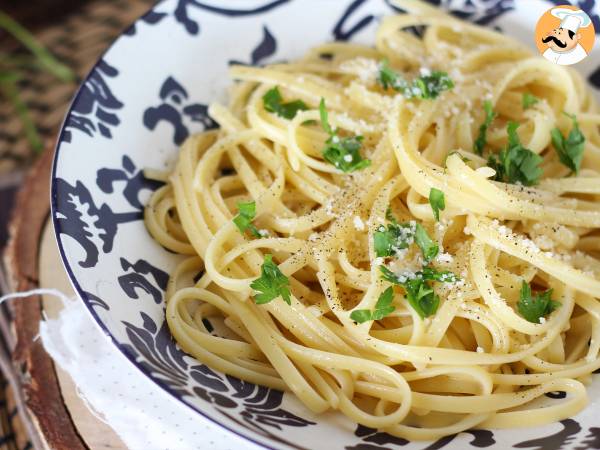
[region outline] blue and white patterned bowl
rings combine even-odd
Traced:
[[[164,319],[163,296],[169,273],[179,259],[152,241],[142,222],[143,207],[151,192],[161,184],[144,178],[142,168],[172,168],[179,146],[189,134],[215,126],[206,109],[208,102],[224,98],[229,63],[260,64],[300,57],[308,48],[326,41],[345,39],[372,45],[377,24],[382,16],[402,12],[388,0],[164,0],[135,23],[108,50],[83,83],[64,122],[57,147],[52,178],[52,216],[62,259],[74,286],[101,328],[128,359],[162,388],[194,410],[226,428],[268,448],[372,450],[406,448],[478,448],[600,449],[600,427],[594,413],[600,412],[600,379],[597,375],[590,390],[591,406],[578,416],[547,427],[504,431],[476,430],[430,443],[412,443],[353,423],[333,413],[317,417],[306,410],[292,395],[258,386],[216,372],[183,353],[172,341]],[[428,0],[465,19],[498,28],[532,46],[536,19],[553,4],[565,4],[567,0]],[[576,67],[593,83],[600,87],[600,54],[594,53]],[[579,4],[593,19],[596,30],[600,31],[600,21],[594,0],[579,0]],[[560,392],[547,401],[560,401]]]

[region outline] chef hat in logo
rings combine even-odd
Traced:
[[[580,10],[573,10],[566,8],[555,8],[551,10],[551,14],[561,20],[560,28],[566,29],[576,33],[580,28],[584,28],[589,26],[591,22],[590,18],[584,11]]]

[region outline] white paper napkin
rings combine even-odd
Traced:
[[[58,365],[70,375],[77,386],[78,392],[95,414],[113,429],[130,450],[185,450],[189,449],[216,450],[256,450],[261,448],[216,425],[173,398],[145,376],[121,354],[95,324],[80,300],[68,300],[57,318],[44,321],[40,325],[40,335],[46,350]]]

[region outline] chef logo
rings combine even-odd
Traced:
[[[590,18],[584,11],[570,5],[562,5],[550,9],[544,13],[537,23],[535,40],[539,51],[548,60],[560,65],[570,65],[578,63],[586,57],[592,49],[595,41],[595,30]]]

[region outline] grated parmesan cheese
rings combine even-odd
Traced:
[[[436,261],[442,263],[446,263],[448,264],[453,262],[453,256],[448,253],[441,253],[436,257]]]
[[[365,225],[361,218],[358,216],[354,216],[353,221],[354,226],[356,230],[361,231],[362,231],[365,229]]]
[[[356,75],[360,80],[362,82],[368,85],[374,83],[377,75],[380,69],[379,65],[376,60],[360,57],[345,61],[340,65],[340,69],[345,72]]]
[[[525,248],[533,253],[538,253],[540,252],[540,248],[531,240],[526,238],[521,240]]]
[[[325,211],[328,216],[333,217],[335,214],[333,210],[333,201],[331,198],[325,205]]]
[[[416,272],[415,272],[408,270],[403,270],[399,272],[394,273],[398,279],[400,283],[404,283],[409,280],[415,280],[417,276]]]

